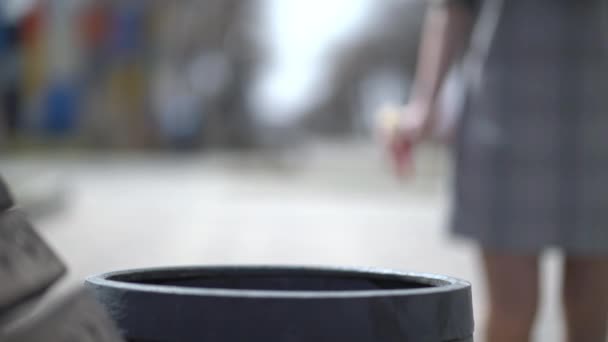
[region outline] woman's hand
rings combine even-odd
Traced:
[[[453,63],[462,55],[468,44],[475,21],[475,14],[470,10],[453,1],[446,1],[442,6],[430,6],[423,30],[418,62],[410,96],[411,100],[409,104],[404,107],[389,106],[384,108],[380,114],[380,120],[381,134],[391,156],[398,174],[404,175],[413,171],[412,158],[413,149],[422,141],[427,139],[434,135],[440,117],[437,113],[442,85]],[[450,132],[446,131],[442,133],[448,140]]]
[[[391,106],[384,107],[380,112],[380,122],[381,134],[393,163],[396,173],[401,176],[407,175],[413,173],[413,152],[416,146],[420,143],[431,138],[433,134],[436,118],[433,107],[420,102],[413,102],[403,107]]]

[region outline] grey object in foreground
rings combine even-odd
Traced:
[[[16,306],[32,298],[40,295],[61,278],[66,271],[64,264],[55,253],[38,234],[28,221],[23,213],[17,210],[8,210],[0,214],[0,317]]]
[[[0,177],[0,341],[5,342],[123,342],[122,338],[107,315],[90,294],[83,291],[67,297],[58,302],[53,294],[47,294],[47,290],[57,283],[66,272],[66,267],[49,245],[43,240],[21,210],[13,209],[13,201],[6,186]]]
[[[1,340],[7,342],[22,342],[26,341],[37,342],[119,342],[123,341],[108,316],[88,292],[83,291],[69,296],[58,303],[39,310],[26,319],[12,331],[4,332],[5,336],[0,335]]]
[[[249,267],[200,267],[136,270],[111,273],[89,278],[87,284],[121,329],[128,341],[183,342],[213,341],[224,342],[250,341],[329,342],[341,341],[360,342],[471,342],[474,328],[470,285],[466,282],[448,277],[380,270],[300,267]]]

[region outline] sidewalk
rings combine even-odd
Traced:
[[[0,170],[38,169],[53,170],[69,180],[66,209],[37,222],[42,232],[69,262],[72,271],[67,285],[79,284],[84,277],[93,273],[125,268],[166,265],[243,263],[250,264],[309,264],[383,267],[446,274],[469,280],[474,284],[478,328],[482,328],[484,313],[483,283],[473,248],[465,243],[452,241],[444,228],[447,211],[446,161],[437,150],[421,156],[419,176],[413,183],[395,180],[383,165],[381,156],[371,148],[347,145],[300,151],[289,162],[269,156],[244,157],[235,155],[193,156],[90,156],[86,159],[64,158],[37,158],[0,160]],[[538,342],[559,341],[556,314],[557,286],[550,286],[551,300],[544,303]],[[547,281],[556,279],[556,257],[548,261]]]

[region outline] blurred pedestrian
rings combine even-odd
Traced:
[[[480,245],[488,282],[490,306],[487,336],[488,342],[529,342],[539,302],[539,258],[547,248],[558,247],[564,254],[563,298],[569,342],[602,342],[606,340],[608,307],[608,2],[603,0],[441,0],[432,5],[424,29],[417,75],[410,102],[401,112],[403,119],[391,142],[396,161],[403,162],[410,146],[430,137],[440,118],[439,94],[443,82],[450,68],[459,60],[463,61],[465,75],[463,105],[453,135],[455,168],[452,228],[457,235],[473,239]]]

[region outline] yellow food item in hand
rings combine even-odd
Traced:
[[[401,107],[393,105],[385,105],[378,111],[377,118],[377,128],[379,132],[380,136],[386,139],[390,139],[395,133],[401,124],[402,116],[402,111]]]

